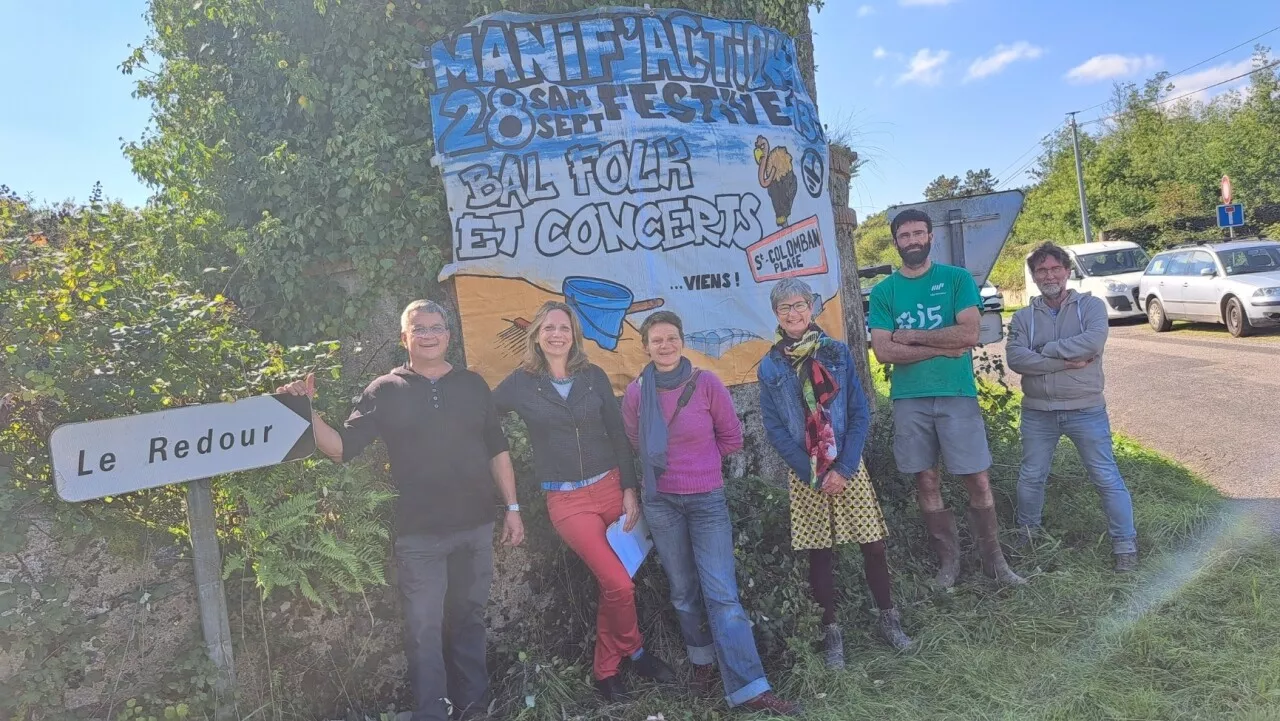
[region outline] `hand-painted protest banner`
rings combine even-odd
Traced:
[[[675,311],[683,318],[688,353],[697,365],[716,371],[729,384],[754,381],[754,366],[774,340],[775,323],[768,291],[779,279],[803,276],[826,302],[818,320],[834,337],[843,338],[833,214],[828,192],[828,152],[826,135],[800,73],[792,38],[749,21],[723,20],[681,10],[612,8],[569,14],[537,16],[504,12],[482,17],[430,47],[426,65],[433,77],[432,122],[452,223],[454,261],[441,275],[455,278],[468,363],[493,382],[517,365],[529,320],[544,301],[561,298],[579,313],[590,355],[621,386],[648,361],[636,330],[645,316],[661,308]]]

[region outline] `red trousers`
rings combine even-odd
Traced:
[[[619,473],[616,469],[595,484],[570,491],[549,491],[547,498],[549,516],[555,530],[566,543],[587,565],[597,580],[599,587],[596,643],[594,657],[594,677],[599,680],[616,675],[623,660],[642,647],[643,640],[638,627],[633,580],[606,540],[605,529],[622,515],[622,492]]]

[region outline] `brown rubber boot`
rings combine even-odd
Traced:
[[[1026,579],[1019,576],[1010,569],[1004,556],[998,537],[998,520],[994,506],[986,508],[968,508],[970,527],[976,539],[983,569],[987,576],[1007,585],[1021,585],[1027,583]]]
[[[960,557],[958,533],[954,515],[949,508],[938,511],[925,511],[923,514],[930,540],[930,545],[938,556],[940,567],[934,581],[943,588],[951,588],[958,578]]]

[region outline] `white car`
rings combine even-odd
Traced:
[[[1149,257],[1139,245],[1128,241],[1104,241],[1062,247],[1072,259],[1067,287],[1082,292],[1087,292],[1106,301],[1109,319],[1143,317],[1143,312],[1138,303],[1138,284]],[[1028,306],[1034,296],[1039,295],[1033,276],[1024,263],[1024,268]]]
[[[1001,312],[1004,308],[1004,299],[1000,290],[988,281],[980,287],[980,296],[983,303],[983,311]]]
[[[1151,327],[1158,332],[1170,330],[1172,320],[1189,320],[1225,324],[1231,335],[1237,337],[1250,335],[1256,327],[1280,325],[1280,242],[1262,239],[1178,247],[1159,253],[1150,260],[1139,284],[1140,297]]]

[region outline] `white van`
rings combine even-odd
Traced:
[[[1072,264],[1068,287],[1081,292],[1087,292],[1106,301],[1109,319],[1145,317],[1137,302],[1138,285],[1149,259],[1144,250],[1136,244],[1128,241],[1106,241],[1062,247],[1072,259]],[[1039,293],[1031,272],[1023,262],[1028,302]]]

